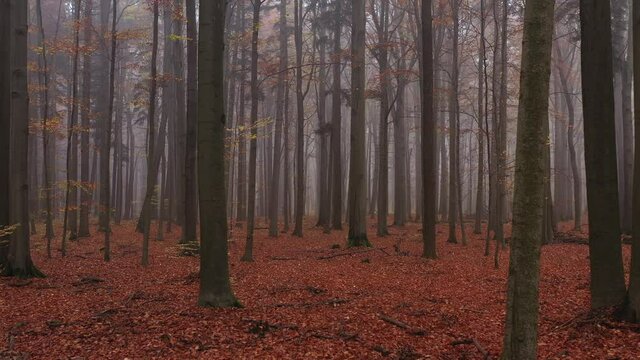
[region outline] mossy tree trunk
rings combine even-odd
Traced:
[[[518,119],[514,199],[513,229],[510,258],[508,285],[506,321],[502,359],[516,360],[536,359],[537,354],[538,300],[538,292],[540,265],[541,232],[543,224],[545,159],[545,148],[547,140],[545,121],[548,123],[548,103],[554,4],[554,0],[528,0],[525,7],[522,58],[520,82],[521,86]]]

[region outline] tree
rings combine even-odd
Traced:
[[[197,190],[196,175],[197,143],[197,123],[198,113],[197,70],[198,56],[197,39],[198,37],[196,19],[196,0],[186,0],[187,32],[187,99],[186,110],[187,114],[185,161],[184,165],[185,179],[185,219],[181,241],[185,243],[196,241],[197,211]]]
[[[331,141],[331,157],[330,161],[331,167],[331,206],[332,228],[338,230],[342,230],[342,208],[343,204],[342,195],[342,169],[341,134],[342,130],[341,111],[341,98],[342,94],[341,81],[341,43],[342,21],[342,0],[334,0],[335,11],[334,16],[333,43],[333,61],[332,72],[333,82],[332,86]]]
[[[365,121],[366,117],[365,110],[365,17],[365,0],[353,0],[352,5],[352,41],[351,48],[352,54],[351,107],[351,153],[348,194],[349,204],[348,203],[349,222],[348,247],[371,246],[367,237],[366,210],[366,197],[365,138]]]
[[[453,23],[451,73],[450,75],[452,87],[450,92],[449,107],[449,127],[448,131],[449,135],[449,196],[448,217],[449,231],[447,243],[457,243],[456,232],[456,221],[458,206],[458,186],[459,181],[458,177],[459,173],[458,169],[459,165],[459,145],[458,122],[459,113],[458,96],[459,73],[458,54],[459,32],[459,17],[458,12],[459,4],[458,0],[452,0],[451,4],[453,16]]]
[[[109,166],[110,160],[112,119],[114,111],[115,77],[116,48],[117,42],[116,34],[117,14],[117,0],[113,0],[112,7],[112,23],[110,36],[111,48],[109,78],[109,95],[107,116],[104,119],[104,127],[102,143],[103,148],[101,154],[100,160],[101,188],[101,205],[100,209],[104,222],[104,261],[110,261],[110,238],[111,234],[110,221],[111,212],[110,195],[110,176]]]
[[[422,201],[423,251],[423,257],[431,259],[437,259],[436,244],[436,176],[437,172],[436,161],[436,123],[433,108],[434,95],[433,90],[433,77],[434,69],[433,62],[432,9],[431,0],[422,0],[421,17],[422,80],[421,84],[422,100],[422,121],[421,132],[422,154],[422,185],[423,197]]]
[[[229,276],[228,261],[226,197],[224,170],[224,153],[225,119],[223,90],[224,86],[224,30],[225,0],[201,0],[199,9],[200,13],[198,72],[198,168],[200,215],[201,250],[200,255],[200,284],[199,305],[207,307],[229,307],[240,306],[232,291]]]
[[[616,158],[615,115],[614,106],[610,6],[608,1],[580,0],[582,82],[583,96],[585,162],[587,182],[587,201],[589,213],[589,245],[591,272],[591,307],[596,308],[621,305],[626,293],[622,261],[620,234],[620,210],[618,206],[618,186]]]
[[[305,177],[304,154],[304,96],[302,88],[302,60],[303,56],[302,52],[303,10],[304,5],[302,0],[294,0],[295,24],[295,33],[294,33],[296,53],[296,109],[297,113],[296,134],[296,178],[294,216],[294,225],[293,236],[303,237],[303,224],[305,204]]]
[[[44,87],[41,92],[42,108],[43,168],[42,170],[44,182],[46,216],[45,223],[45,237],[47,240],[47,256],[51,259],[51,242],[54,236],[52,209],[52,186],[51,179],[52,175],[49,150],[52,136],[48,130],[49,120],[49,73],[47,57],[47,48],[45,38],[44,26],[42,19],[42,7],[41,0],[37,0],[36,7],[39,31],[39,44],[42,49],[41,63],[42,73],[39,79],[39,84]]]
[[[287,10],[287,0],[282,0],[279,8],[280,14],[279,44],[280,48],[279,61],[279,72],[277,82],[275,130],[273,158],[273,166],[269,204],[269,235],[273,237],[278,237],[278,217],[280,192],[281,154],[282,132],[284,113],[285,80],[286,70],[288,63],[288,36],[286,12]]]
[[[80,180],[82,184],[88,184],[90,180],[90,168],[89,164],[90,154],[90,121],[92,113],[91,108],[91,93],[92,73],[91,54],[87,51],[83,56],[82,88],[81,113],[81,125],[82,131],[80,137],[80,153],[81,161]],[[78,237],[86,237],[90,236],[89,223],[89,207],[91,199],[91,192],[87,189],[82,188],[80,199],[80,207],[78,233]],[[86,0],[84,11],[85,15],[84,42],[84,46],[91,46],[93,39],[93,25],[92,20],[93,0]]]
[[[377,236],[388,236],[387,220],[388,212],[388,168],[389,164],[388,143],[388,118],[390,113],[389,96],[389,90],[391,86],[390,77],[390,71],[388,50],[389,24],[389,0],[382,0],[377,7],[372,2],[374,24],[376,29],[378,43],[373,56],[377,59],[379,69],[380,94],[379,92],[380,100],[378,134],[378,150],[377,154],[378,160],[377,209]],[[375,11],[376,7],[379,11]]]
[[[5,167],[0,184],[5,200],[0,213],[0,241],[5,241],[9,235],[9,245],[7,250],[4,244],[0,244],[0,269],[4,275],[20,277],[41,277],[45,276],[33,264],[30,253],[28,164],[29,108],[29,100],[27,70],[28,38],[28,5],[26,1],[9,0],[1,3],[1,12],[7,17],[2,19],[3,49],[0,61],[2,76],[0,95],[7,98],[2,100],[3,109],[0,117],[3,128],[3,152],[2,163]]]
[[[0,3],[0,128],[5,129],[10,129],[11,120],[10,103],[11,95],[10,78],[11,60],[10,35],[11,29],[10,18],[10,0],[3,0]],[[10,194],[9,184],[10,176],[9,168],[10,152],[10,143],[11,135],[9,131],[0,131],[0,164],[2,171],[0,171],[0,196],[4,199],[8,199]],[[4,274],[8,269],[9,266],[8,259],[10,227],[9,201],[2,201],[0,204],[0,269]]]
[[[70,231],[69,240],[77,239],[77,198],[78,192],[77,185],[77,157],[78,153],[77,140],[77,131],[76,127],[78,115],[77,96],[78,88],[77,84],[78,78],[79,41],[79,26],[74,26],[74,38],[71,93],[71,111],[67,122],[68,130],[67,148],[66,169],[67,174],[66,185],[65,207],[61,251],[64,257],[66,254],[66,249],[67,231]],[[77,0],[74,6],[74,15],[76,24],[79,24],[80,14],[80,0]]]
[[[484,193],[485,195],[484,182],[485,175],[484,166],[485,157],[484,152],[484,139],[489,130],[483,127],[486,112],[485,105],[486,100],[485,95],[486,65],[485,32],[485,0],[480,0],[480,29],[479,50],[478,73],[478,117],[477,119],[478,125],[478,172],[474,233],[479,235],[482,231],[481,227],[484,214]]]
[[[547,141],[544,123],[548,121],[548,105],[554,4],[554,0],[529,0],[525,5],[522,59],[520,82],[521,89],[518,116],[513,224],[508,283],[506,320],[502,359],[535,359],[537,355],[538,289],[539,282],[542,217],[544,202],[544,148]]]
[[[640,154],[636,149],[634,161],[633,188],[632,211],[632,248],[629,289],[627,303],[627,315],[630,320],[636,322],[640,322]],[[635,109],[640,109],[640,6],[634,3],[632,6],[633,39],[632,44],[633,46],[632,53],[634,72],[634,101]],[[636,110],[634,114],[635,130],[635,148],[640,150],[640,111]]]
[[[253,261],[253,241],[255,222],[256,177],[257,146],[258,108],[259,98],[258,71],[258,41],[260,22],[260,10],[263,0],[252,0],[253,6],[253,14],[251,52],[251,106],[250,123],[251,133],[250,140],[249,169],[247,221],[247,234],[245,250],[242,261]]]

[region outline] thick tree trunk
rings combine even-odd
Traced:
[[[509,271],[506,319],[503,352],[501,358],[506,360],[535,359],[537,355],[538,297],[542,219],[544,203],[544,177],[545,167],[544,148],[547,141],[545,134],[545,122],[548,122],[548,102],[553,24],[554,0],[528,0],[525,6],[522,59],[520,82],[521,86],[518,119],[514,200],[514,214]]]
[[[632,218],[633,237],[630,272],[629,276],[630,280],[627,304],[627,315],[630,320],[636,322],[640,322],[640,157],[638,151],[636,150],[634,162],[633,187],[633,194],[632,203],[633,207]],[[635,150],[640,148],[640,60],[640,7],[634,2],[632,14],[633,31],[632,36],[633,49],[632,56],[633,65],[635,70],[634,75],[634,106],[636,110],[634,115],[635,131]]]
[[[30,251],[29,212],[28,202],[29,198],[28,148],[29,126],[29,101],[27,63],[28,53],[28,3],[24,1],[11,0],[2,2],[0,10],[9,17],[2,21],[2,32],[6,37],[2,46],[3,50],[9,47],[8,52],[4,52],[0,61],[2,76],[2,88],[0,95],[7,97],[2,102],[4,111],[0,114],[4,131],[3,147],[7,145],[3,166],[8,166],[3,173],[4,180],[0,184],[5,195],[4,202],[8,204],[0,214],[0,226],[9,226],[1,231],[10,233],[8,251],[5,259],[4,244],[0,248],[0,264],[4,275],[20,277],[42,277],[43,275],[32,262]]]
[[[609,1],[581,0],[580,4],[582,47],[582,74],[585,156],[587,180],[587,200],[589,211],[589,241],[591,272],[591,305],[594,309],[603,307],[621,305],[625,296],[625,284],[622,261],[620,234],[620,213],[618,197],[616,159],[615,114],[614,102],[610,14]]]
[[[224,23],[225,1],[200,1],[200,15],[198,71],[198,171],[200,218],[207,220],[200,222],[201,245],[200,258],[200,289],[198,302],[200,306],[211,307],[222,307],[239,306],[231,288],[229,273],[227,232],[226,195],[224,172],[224,152],[225,122],[223,89],[224,85],[224,63],[222,50],[224,46]]]

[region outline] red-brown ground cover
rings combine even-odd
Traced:
[[[438,248],[440,259],[436,261],[421,259],[421,236],[417,225],[390,229],[392,235],[383,239],[369,235],[376,249],[349,255],[331,256],[354,251],[344,249],[345,232],[336,232],[326,235],[317,229],[306,229],[303,240],[283,234],[278,239],[268,238],[265,230],[258,230],[254,263],[240,263],[244,242],[242,233],[235,229],[230,244],[231,269],[235,293],[245,307],[238,309],[203,309],[196,306],[198,287],[198,258],[177,256],[176,230],[164,241],[151,243],[151,265],[147,268],[140,267],[141,235],[133,233],[133,224],[114,226],[113,261],[105,264],[101,258],[102,235],[71,243],[67,257],[45,258],[43,239],[34,236],[34,260],[49,277],[25,281],[0,279],[0,357],[25,356],[34,359],[126,359],[158,358],[255,359],[351,358],[362,359],[387,357],[398,359],[483,359],[482,350],[495,359],[500,351],[503,326],[508,250],[501,252],[501,269],[494,270],[492,257],[483,257],[484,238],[472,234],[469,246],[446,244],[446,227],[440,227]],[[640,354],[640,335],[635,327],[588,314],[589,302],[588,247],[576,244],[546,245],[542,254],[540,359],[636,359]]]

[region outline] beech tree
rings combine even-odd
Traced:
[[[616,156],[615,119],[613,85],[611,30],[611,15],[609,1],[581,0],[580,7],[582,80],[584,123],[584,138],[587,191],[587,201],[589,212],[589,245],[591,272],[591,305],[594,309],[604,307],[622,305],[626,293],[623,269],[620,236],[620,210],[618,206],[618,187]]]
[[[40,277],[44,276],[34,264],[31,258],[29,222],[29,208],[28,153],[27,149],[29,133],[29,99],[27,75],[28,33],[28,6],[27,1],[5,0],[1,3],[2,23],[2,52],[0,56],[0,81],[0,94],[2,98],[2,111],[0,115],[2,129],[2,164],[4,170],[0,176],[0,189],[5,200],[0,208],[0,269],[3,275],[21,277]]]
[[[351,157],[350,164],[348,198],[349,224],[348,247],[371,246],[367,236],[366,209],[365,132],[365,84],[365,29],[365,0],[353,0],[352,5],[352,41],[351,50],[352,54],[351,105],[351,142],[350,149]]]
[[[540,275],[540,255],[544,200],[544,150],[547,139],[544,122],[548,122],[548,106],[553,28],[554,0],[528,0],[525,6],[520,83],[521,87],[518,114],[518,130],[517,134],[513,229],[511,247],[507,296],[507,306],[504,341],[502,359],[535,359],[537,355],[538,299],[538,287]]]
[[[239,305],[232,291],[229,277],[228,260],[226,198],[224,170],[224,137],[226,120],[224,110],[224,59],[222,50],[225,46],[224,37],[225,0],[201,0],[199,9],[198,68],[198,173],[200,217],[208,220],[200,222],[201,247],[200,254],[200,284],[199,305],[207,307],[227,307]]]

